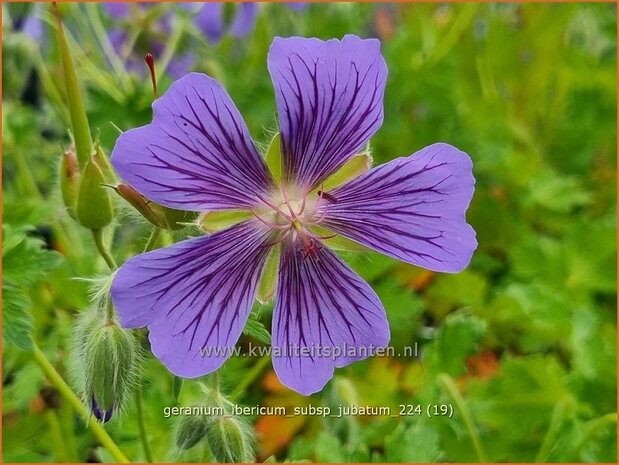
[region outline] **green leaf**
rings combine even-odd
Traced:
[[[253,311],[250,315],[245,327],[243,333],[260,341],[266,344],[271,344],[271,336],[270,334],[263,324],[258,318],[256,314]]]
[[[281,137],[279,131],[273,138],[267,150],[266,155],[266,163],[273,177],[278,184],[281,181],[282,175],[282,164],[281,141]]]
[[[4,342],[8,344],[12,344],[24,350],[32,350],[32,344],[31,335],[33,327],[33,320],[32,315],[28,311],[31,305],[30,299],[25,295],[21,291],[18,287],[8,282],[3,279],[2,294],[2,306],[3,326],[2,337]]]
[[[390,436],[385,439],[385,462],[408,463],[417,463],[422,462],[429,463],[433,463],[439,460],[441,454],[439,444],[439,437],[436,429],[429,425],[427,421],[419,420],[413,426],[408,426],[404,423],[400,423]]]
[[[456,313],[448,316],[439,328],[434,339],[426,348],[426,358],[428,366],[436,372],[444,372],[456,377],[465,372],[466,368],[465,362],[467,357],[477,351],[481,338],[485,331],[486,326],[484,321],[472,316],[461,313]]]
[[[33,327],[33,320],[30,311],[32,303],[28,295],[29,291],[59,262],[60,256],[43,248],[43,242],[39,239],[27,236],[25,228],[15,229],[8,225],[3,225],[3,276],[2,283],[3,339],[7,344],[11,344],[26,350],[32,349],[31,335]]]

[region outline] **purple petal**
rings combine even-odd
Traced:
[[[230,26],[230,35],[237,38],[244,38],[251,32],[254,27],[256,21],[258,9],[258,5],[253,2],[244,2],[239,4],[233,20]]]
[[[348,35],[342,40],[330,40],[326,42],[317,39],[291,38],[275,38],[269,52],[268,66],[275,88],[284,159],[285,174],[288,180],[296,181],[305,186],[314,186],[338,168],[363,147],[380,126],[383,119],[383,99],[387,69],[380,52],[380,42],[375,39],[363,40],[355,36]]]
[[[203,74],[191,73],[176,81],[163,96],[153,104],[154,118],[151,124],[124,132],[119,138],[113,151],[111,161],[120,176],[142,194],[153,201],[172,208],[196,211],[232,208],[247,208],[255,205],[259,197],[272,188],[272,179],[250,136],[242,117],[227,93],[217,81]]]
[[[123,2],[104,2],[102,5],[106,13],[116,20],[120,20],[128,18],[130,13],[131,3]]]
[[[189,52],[179,55],[175,57],[169,62],[166,72],[174,79],[179,79],[183,76],[189,72],[194,65],[196,61],[195,55]]]
[[[113,412],[113,408],[106,410],[102,410],[92,395],[91,402],[91,411],[97,420],[102,421],[100,422],[107,423],[111,419]]]
[[[204,3],[204,4],[199,11],[194,20],[197,27],[207,38],[210,42],[215,43],[219,42],[219,41],[223,35],[223,3],[215,2]]]
[[[465,213],[473,194],[475,181],[472,172],[472,162],[465,153],[447,144],[439,143],[427,147],[406,158],[400,158],[373,169],[329,193],[338,202],[329,204],[323,226],[378,251],[406,262],[436,271],[447,272],[458,272],[467,266],[477,245],[474,229],[466,223]]]
[[[22,29],[25,34],[35,41],[39,41],[42,39],[44,31],[42,21],[40,17],[40,11],[42,7],[42,3],[33,3],[31,9],[29,13],[25,19]]]
[[[305,395],[320,391],[333,375],[334,369],[368,357],[378,348],[386,346],[389,340],[389,328],[384,309],[379,299],[370,287],[329,249],[323,248],[305,258],[292,244],[287,250],[283,250],[280,262],[280,273],[276,306],[273,319],[273,366],[282,383]]]
[[[244,327],[254,300],[257,286],[269,248],[269,232],[251,222],[245,222],[221,232],[180,242],[170,247],[137,256],[127,261],[117,272],[112,285],[111,295],[122,325],[130,328],[148,326],[152,351],[171,372],[181,377],[198,377],[218,369],[229,356]],[[202,350],[216,351],[210,353]]]
[[[296,12],[301,12],[303,11],[309,6],[307,2],[285,2],[285,5],[292,10]]]
[[[127,39],[127,34],[126,30],[118,28],[114,28],[107,33],[108,39],[114,50],[118,54],[120,54],[122,50],[124,44]]]

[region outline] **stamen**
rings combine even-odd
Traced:
[[[319,189],[318,194],[320,197],[325,199],[331,203],[335,204],[338,202],[337,199],[337,198],[330,194]]]
[[[285,185],[281,185],[281,189],[284,200],[285,203],[289,211],[292,216],[292,219],[296,221],[297,217],[293,210],[291,206]]]
[[[275,223],[270,222],[261,218],[259,214],[258,214],[253,210],[251,210],[252,213],[256,219],[257,219],[269,228],[281,230],[287,229],[291,226],[286,224],[283,225]]]

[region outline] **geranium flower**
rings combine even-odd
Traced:
[[[383,122],[383,97],[387,72],[378,40],[346,36],[342,41],[276,37],[269,51],[268,66],[276,91],[282,156],[281,183],[271,174],[251,138],[242,117],[221,84],[203,74],[189,74],[173,84],[153,105],[153,123],[121,134],[114,149],[111,161],[121,177],[150,199],[169,207],[204,212],[232,209],[246,211],[246,219],[222,231],[188,240],[129,259],[119,270],[112,284],[112,298],[124,327],[149,327],[152,351],[172,372],[181,377],[197,377],[217,370],[231,354],[248,318],[269,253],[280,250],[276,299],[272,325],[273,366],[283,384],[305,395],[319,391],[333,375],[334,369],[369,356],[372,348],[385,347],[391,338],[384,308],[373,289],[325,244],[325,229],[392,257],[436,271],[457,272],[466,267],[476,246],[475,234],[464,218],[474,187],[470,157],[450,145],[439,143],[372,169],[338,187],[323,193],[323,181],[361,151]],[[207,354],[203,348],[224,348]]]

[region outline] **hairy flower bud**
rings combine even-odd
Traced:
[[[130,204],[146,219],[151,223],[159,228],[175,230],[185,226],[181,223],[190,221],[193,217],[195,213],[180,210],[176,210],[165,207],[151,201],[126,183],[119,183],[111,187],[124,199]]]
[[[225,415],[211,418],[208,425],[207,440],[216,460],[223,463],[248,463],[254,461],[253,449],[254,433],[244,419],[238,417]]]
[[[99,420],[105,422],[109,421],[113,413],[121,409],[129,392],[135,381],[139,360],[139,349],[136,341],[132,333],[119,327],[114,321],[110,321],[102,311],[90,310],[81,319],[76,330],[76,349],[77,361],[76,374],[79,378],[80,390],[86,404],[90,406],[93,415]]]
[[[73,219],[77,220],[76,212],[77,200],[79,191],[80,179],[80,173],[74,146],[72,147],[63,154],[60,169],[60,184],[62,199],[68,213]]]
[[[77,219],[80,224],[85,227],[92,230],[98,230],[108,225],[113,220],[113,210],[111,200],[108,192],[103,186],[105,179],[102,170],[94,158],[91,158],[87,163],[82,174],[77,203]]]
[[[116,193],[119,195],[135,208],[144,218],[157,227],[164,228],[168,225],[162,207],[146,198],[129,185],[125,183],[119,183],[111,187],[116,191]]]
[[[208,417],[203,415],[197,415],[195,416],[184,416],[179,423],[176,435],[176,446],[181,450],[187,450],[193,447],[204,438],[207,433],[208,425]]]

